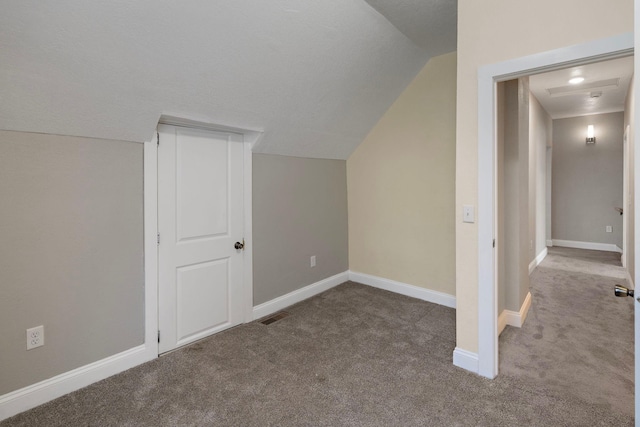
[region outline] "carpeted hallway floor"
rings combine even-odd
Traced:
[[[255,322],[226,331],[0,423],[1,426],[176,426],[463,426],[470,425],[493,426],[620,426],[633,425],[633,305],[631,299],[614,299],[612,287],[620,273],[608,253],[555,248],[532,275],[533,304],[523,329],[506,328],[500,339],[501,375],[492,382],[455,367],[451,363],[455,342],[455,310],[349,282],[288,309],[290,316],[269,325]]]

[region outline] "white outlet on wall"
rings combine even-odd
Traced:
[[[612,233],[612,226],[606,226],[606,232],[608,233]]]
[[[36,327],[32,328],[26,330],[27,346],[27,350],[39,347],[44,345],[44,329],[43,325],[41,325]]]
[[[316,257],[315,255],[310,257],[310,267],[315,267],[316,265]]]

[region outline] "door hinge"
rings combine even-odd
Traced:
[[[493,248],[495,248],[496,244],[495,239],[493,239]]]
[[[159,146],[159,133],[158,132],[156,133],[157,137],[157,146]]]
[[[158,231],[157,236],[157,244],[160,244],[160,234]]]
[[[157,342],[160,343],[160,330],[158,330],[157,337]]]

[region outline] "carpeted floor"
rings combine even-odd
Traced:
[[[19,415],[0,424],[5,426],[177,426],[464,426],[469,425],[492,426],[633,426],[633,300],[614,298],[612,288],[621,269],[612,265],[609,253],[554,248],[532,276],[533,305],[523,329],[507,327],[500,338],[501,376],[490,381],[455,367],[451,363],[455,342],[455,310],[349,282],[288,309],[290,316],[269,325],[254,322],[224,332]]]

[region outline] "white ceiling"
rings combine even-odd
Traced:
[[[395,26],[363,0],[298,1],[294,0],[192,0],[183,2],[148,0],[103,2],[64,0],[53,2],[22,1],[5,4],[0,19],[0,129],[95,137],[118,140],[143,141],[150,138],[161,115],[234,127],[265,131],[258,152],[320,158],[347,158],[432,55],[455,50],[455,10],[439,1],[416,1],[399,4],[395,15],[394,0],[369,1],[389,16]],[[422,32],[410,18],[424,15],[429,28]],[[427,41],[435,33],[433,46]]]
[[[391,23],[416,44],[424,48],[431,56],[435,56],[456,50],[457,35],[457,0],[364,0],[388,19]]]
[[[628,57],[606,61],[530,76],[530,90],[553,119],[623,111],[626,97],[633,74],[633,57]],[[580,84],[572,85],[568,83],[569,79],[579,76],[584,77],[584,81]],[[601,96],[594,98],[595,92],[601,92]]]

